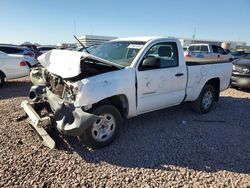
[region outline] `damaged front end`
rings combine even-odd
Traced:
[[[40,67],[32,70],[30,74],[30,79],[34,85],[31,87],[28,100],[23,101],[21,105],[25,111],[28,116],[28,122],[37,133],[42,140],[45,145],[51,148],[55,148],[55,144],[53,140],[46,132],[44,128],[47,126],[55,126],[58,131],[63,134],[74,136],[79,136],[90,126],[101,117],[86,112],[80,107],[74,107],[74,101],[76,96],[76,92],[74,87],[66,82],[67,81],[58,76],[52,74],[48,72],[45,68]]]

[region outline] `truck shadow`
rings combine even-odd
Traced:
[[[197,114],[191,111],[188,104],[183,104],[179,106],[150,113],[139,116],[130,120],[126,120],[120,134],[114,143],[107,147],[102,149],[93,151],[89,150],[80,144],[77,138],[69,137],[56,137],[56,142],[59,143],[58,149],[70,152],[76,152],[84,160],[91,163],[105,162],[113,165],[132,168],[145,168],[167,170],[172,170],[172,165],[201,171],[214,172],[221,170],[250,174],[250,125],[249,127],[250,118],[249,114],[250,110],[250,100],[246,98],[221,97],[220,103],[216,104],[211,112],[203,115]]]
[[[31,83],[28,78],[21,78],[23,79],[19,79],[8,81],[4,84],[2,88],[0,88],[0,100],[12,98],[21,97],[27,97],[29,93],[30,88],[32,84]]]

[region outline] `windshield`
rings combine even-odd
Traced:
[[[145,43],[143,42],[122,41],[115,41],[113,42],[109,42],[99,45],[91,46],[93,47],[88,48],[89,53],[93,55],[112,62],[126,67],[130,65],[138,53]]]

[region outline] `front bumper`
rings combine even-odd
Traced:
[[[44,126],[50,124],[50,118],[48,117],[40,118],[40,117],[36,112],[31,104],[26,100],[21,103],[21,107],[25,110],[26,113],[29,117],[27,121],[35,131],[39,137],[42,141],[43,144],[48,147],[52,149],[56,148],[55,147],[55,142],[45,130],[42,126]]]
[[[231,80],[231,85],[237,87],[244,88],[248,89],[246,88],[250,88],[250,77],[246,76],[232,75]]]
[[[43,141],[45,145],[51,148],[55,148],[55,144],[52,143],[51,139],[43,127],[45,126],[54,124],[57,129],[60,133],[72,136],[79,136],[89,127],[96,121],[101,117],[83,111],[81,108],[75,108],[73,104],[66,103],[65,101],[53,93],[48,89],[46,89],[46,93],[44,94],[46,97],[46,102],[33,102],[23,101],[21,105],[29,118],[28,122],[32,127],[38,134]],[[40,118],[40,112],[44,109],[48,109],[48,106],[51,110],[51,112]]]

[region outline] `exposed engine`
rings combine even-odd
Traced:
[[[29,96],[30,100],[36,102],[43,98],[45,96],[43,95],[46,91],[46,89],[48,89],[53,93],[60,97],[61,99],[65,99],[65,101],[71,102],[75,100],[75,95],[73,92],[73,86],[69,85],[65,82],[68,82],[64,80],[61,77],[51,74],[48,72],[43,68],[36,68],[31,71],[30,76],[31,80],[34,85],[31,89],[30,92]]]

